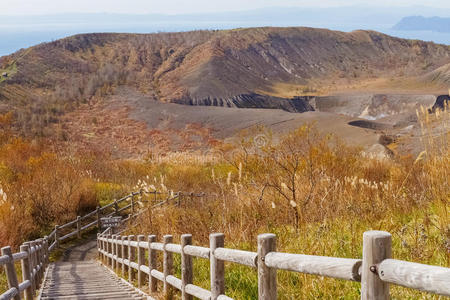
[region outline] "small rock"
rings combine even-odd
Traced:
[[[380,144],[374,144],[366,150],[363,154],[367,157],[369,157],[379,159],[387,159],[391,157],[392,157],[393,154],[391,150]]]

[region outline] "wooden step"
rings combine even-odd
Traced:
[[[70,299],[84,300],[99,299],[121,299],[125,300],[130,299],[148,299],[145,295],[140,293],[133,287],[129,285],[95,261],[74,261],[70,262],[59,262],[51,264],[49,267],[38,299],[46,300],[55,299],[69,300]]]

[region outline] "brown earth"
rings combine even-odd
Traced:
[[[79,35],[25,49],[0,59],[0,73],[7,72],[9,77],[0,79],[0,111],[15,111],[18,129],[24,134],[51,136],[60,141],[66,149],[81,147],[93,148],[121,157],[146,156],[152,148],[164,151],[201,149],[217,144],[217,140],[232,137],[237,131],[263,124],[276,132],[284,132],[307,122],[315,122],[321,131],[335,133],[350,143],[370,148],[378,142],[380,136],[389,135],[391,130],[404,128],[415,124],[414,111],[421,105],[429,107],[438,95],[447,93],[450,46],[396,38],[372,31],[356,31],[349,33],[314,28],[253,28],[235,30],[150,34],[89,34]]]
[[[279,100],[275,97],[298,96],[312,92],[328,94],[334,90],[366,88],[401,87],[409,89],[420,81],[420,89],[445,91],[448,80],[448,66],[450,62],[450,46],[396,38],[372,31],[356,31],[348,33],[323,29],[305,28],[266,28],[155,34],[87,34],[75,36],[29,48],[0,59],[0,71],[10,72],[10,76],[0,83],[0,100],[14,106],[39,101],[47,103],[51,100],[54,105],[63,102],[83,101],[95,94],[108,92],[107,86],[121,84],[133,86],[146,93],[153,93],[160,101],[231,106],[246,107],[251,95],[266,99],[267,103]]]
[[[59,127],[60,137],[58,144],[65,149],[72,147],[77,148],[96,149],[103,152],[107,152],[117,157],[142,157],[157,151],[183,151],[204,150],[218,144],[220,140],[232,139],[239,131],[257,126],[265,126],[276,134],[286,132],[307,123],[314,123],[322,132],[335,134],[347,142],[364,147],[368,147],[378,142],[382,132],[348,125],[354,118],[347,116],[324,112],[292,113],[275,109],[248,109],[199,106],[189,106],[172,103],[164,103],[137,91],[127,88],[119,88],[114,95],[110,96],[105,100],[83,105],[77,110],[64,116]],[[67,141],[61,141],[63,135]]]
[[[276,135],[285,133],[304,124],[314,124],[322,133],[330,133],[340,138],[347,143],[377,152],[384,150],[392,152],[385,147],[395,145],[395,152],[401,154],[409,153],[416,154],[422,150],[420,139],[421,134],[415,111],[423,106],[425,110],[432,105],[437,97],[430,95],[369,95],[371,94],[317,97],[312,101],[317,111],[301,113],[293,113],[277,109],[246,109],[206,106],[192,106],[162,102],[153,97],[131,88],[117,88],[114,94],[104,99],[97,99],[62,117],[60,124],[56,125],[59,139],[57,143],[62,149],[94,149],[121,158],[143,158],[152,154],[179,151],[203,151],[224,141],[231,141],[240,131],[258,126],[263,126],[269,129]]]

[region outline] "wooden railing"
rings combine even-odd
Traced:
[[[178,290],[183,300],[189,300],[193,297],[205,300],[220,300],[233,299],[225,295],[225,271],[224,262],[230,262],[256,268],[258,275],[258,299],[272,300],[277,298],[277,269],[353,281],[361,282],[361,299],[389,299],[389,285],[393,284],[432,293],[450,296],[450,268],[433,266],[391,259],[391,234],[380,231],[369,231],[364,233],[362,259],[338,258],[276,252],[276,236],[272,234],[263,234],[258,236],[256,252],[224,248],[224,235],[219,233],[211,234],[209,248],[192,245],[192,234],[181,235],[181,244],[174,244],[172,235],[165,235],[162,242],[156,242],[156,236],[152,235],[124,236],[104,234],[99,234],[97,241],[99,256],[102,263],[113,270],[128,278],[129,282],[136,280],[139,288],[143,288],[147,282],[150,293],[157,292],[158,281],[162,282],[162,291],[166,298],[172,298],[174,290]],[[210,278],[211,290],[207,290],[193,284],[193,257],[210,260]],[[173,253],[181,255],[181,279],[174,276]],[[157,270],[157,251],[163,253],[162,270]]]
[[[20,252],[13,254],[10,246],[1,248],[0,265],[5,267],[9,289],[4,293],[0,297],[1,300],[13,299],[20,300],[21,298],[21,293],[25,293],[26,299],[33,299],[33,296],[38,289],[49,261],[49,256],[47,239],[40,239],[33,241],[24,243],[20,248]],[[19,285],[15,264],[20,261],[21,269],[22,269],[22,281]]]
[[[167,193],[163,193],[156,191],[152,191],[146,192],[141,191],[135,192],[102,207],[98,207],[93,211],[72,221],[60,226],[56,225],[55,228],[49,235],[37,240],[23,243],[20,247],[20,251],[13,254],[10,246],[1,248],[0,267],[4,266],[8,284],[8,290],[0,295],[0,300],[6,300],[13,299],[20,300],[23,296],[27,299],[32,299],[39,287],[42,280],[49,261],[50,253],[56,249],[63,241],[74,237],[81,238],[82,233],[96,227],[101,228],[100,221],[102,217],[110,217],[116,215],[124,214],[128,210],[128,216],[124,221],[130,220],[135,216],[139,215],[138,203],[134,200],[134,196],[146,194],[154,194],[157,204],[167,201],[169,197]],[[22,275],[22,283],[18,282],[17,269],[20,268]],[[158,196],[166,196],[167,199],[158,202]]]

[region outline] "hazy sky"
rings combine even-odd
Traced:
[[[141,14],[150,13],[178,14],[183,13],[210,12],[224,11],[245,10],[276,6],[331,6],[354,5],[367,5],[390,6],[393,2],[397,6],[423,5],[441,8],[450,8],[450,1],[446,0],[379,0],[375,1],[361,0],[254,0],[76,0],[1,0],[1,4],[0,15],[48,14],[52,14],[68,12],[96,12]]]

